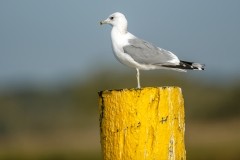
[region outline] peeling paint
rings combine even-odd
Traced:
[[[130,89],[126,89],[106,91],[99,92],[100,130],[102,154],[104,160],[119,160],[123,159],[142,160],[177,159],[186,159],[186,155],[184,141],[184,133],[185,129],[184,118],[184,111],[183,100],[180,87],[162,87],[152,88],[143,88],[140,90]]]
[[[170,140],[169,143],[169,149],[168,160],[175,160],[175,148],[174,135],[172,135]]]

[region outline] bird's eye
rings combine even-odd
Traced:
[[[114,18],[115,17],[110,17],[110,20],[113,20]]]

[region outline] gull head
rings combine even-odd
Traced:
[[[127,28],[127,21],[125,17],[122,13],[117,12],[112,14],[107,18],[107,19],[100,22],[100,25],[105,24],[109,24],[114,27],[115,26],[119,27],[123,27]]]

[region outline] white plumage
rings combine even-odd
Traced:
[[[132,68],[136,68],[137,72],[137,80],[138,84],[137,88],[140,88],[139,70],[164,69],[168,69],[182,72],[186,72],[186,69],[197,70],[204,70],[204,64],[197,63],[184,61],[179,60],[178,57],[171,52],[160,48],[155,46],[148,42],[140,39],[135,36],[127,31],[127,21],[125,17],[122,13],[117,12],[112,14],[105,20],[100,22],[100,24],[108,24],[112,25],[111,37],[112,41],[112,46],[113,52],[117,60],[123,64]]]

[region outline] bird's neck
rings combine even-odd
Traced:
[[[113,32],[120,34],[126,34],[128,32],[127,29],[127,25],[126,24],[122,24],[124,25],[113,26],[112,31]]]

